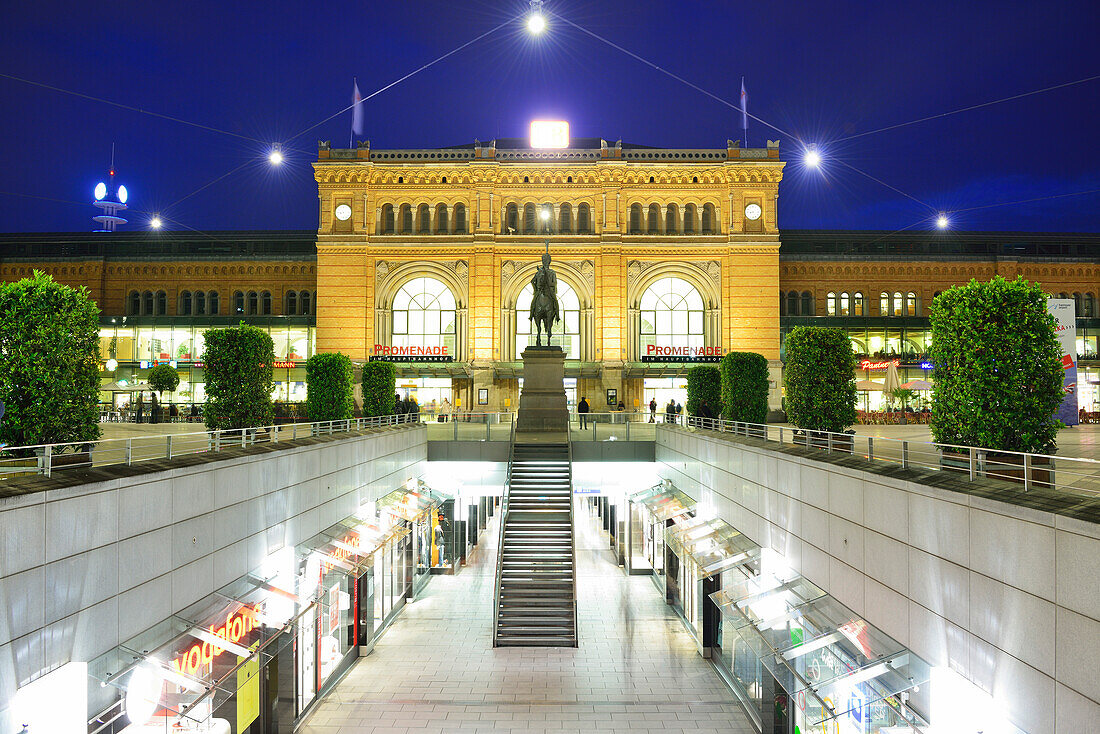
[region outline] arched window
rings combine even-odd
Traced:
[[[1063,292],[1058,295],[1058,298],[1063,299],[1068,299],[1070,298],[1069,294]]]
[[[581,234],[587,234],[592,232],[590,209],[588,203],[582,203],[578,205],[577,224],[577,231]]]
[[[660,207],[656,204],[652,204],[648,206],[647,229],[647,234],[658,234],[660,230]]]
[[[466,208],[464,204],[459,203],[454,206],[454,233],[467,234]]]
[[[259,297],[257,292],[253,291],[248,291],[248,315],[257,315],[259,310]]]
[[[856,292],[853,297],[852,306],[852,314],[856,316],[864,316],[864,297],[862,292]]]
[[[629,228],[629,234],[642,234],[642,210],[640,204],[635,203],[631,205],[630,209]]]
[[[308,315],[312,314],[312,306],[311,293],[308,291],[303,291],[299,293],[299,313],[303,315]]]
[[[895,292],[893,295],[891,315],[896,316],[902,316],[904,312],[903,299],[901,292]]]
[[[413,230],[413,215],[411,206],[408,204],[402,204],[400,208],[400,230],[402,234],[411,234]]]
[[[515,203],[511,203],[506,206],[502,230],[502,234],[514,234],[519,232],[518,215],[518,207]]]
[[[890,316],[890,303],[889,294],[886,292],[880,292],[880,316]]]
[[[555,223],[553,215],[553,206],[549,203],[545,202],[539,205],[539,233],[544,233],[548,234],[553,232]],[[544,215],[546,218],[542,219]]]
[[[392,308],[392,345],[404,347],[447,347],[448,355],[455,356],[456,302],[452,293],[443,282],[432,278],[416,278],[404,284],[394,297]]]
[[[524,221],[523,234],[537,234],[537,225],[536,208],[533,203],[528,203],[524,205]]]
[[[715,218],[715,209],[713,205],[714,204],[706,203],[703,208],[701,226],[701,234],[714,234],[716,225]]]
[[[803,291],[801,294],[800,316],[815,316],[815,308],[814,299],[812,293],[808,291]]]
[[[665,234],[679,234],[679,210],[677,205],[671,203],[666,206],[665,217]]]
[[[136,316],[141,314],[141,296],[136,290],[130,292],[128,299],[128,310],[127,308],[128,315]]]
[[[297,296],[297,292],[293,291],[287,291],[285,295],[284,309],[284,313],[288,315],[295,315],[297,312],[297,305],[298,301]]]
[[[1075,315],[1081,315],[1083,306],[1081,293],[1077,292],[1072,293],[1072,298],[1074,302],[1075,310]]]
[[[260,296],[261,315],[271,315],[272,311],[272,294],[268,291],[263,291]]]
[[[448,218],[448,208],[446,204],[438,204],[436,208],[436,233],[449,233]]]
[[[841,292],[840,298],[839,315],[843,316],[847,316],[851,315],[851,306],[849,292]]]
[[[206,310],[207,304],[206,293],[202,291],[196,291],[194,294],[194,313],[197,315],[206,315]]]
[[[559,217],[559,232],[564,233],[573,233],[573,221],[572,208],[569,203],[565,203],[560,206]]]
[[[430,209],[427,204],[422,204],[418,206],[417,215],[417,222],[418,226],[417,230],[418,234],[431,234],[431,216]]]
[[[192,315],[192,295],[189,290],[185,290],[180,293],[179,299],[178,314],[181,315]]]
[[[837,295],[833,292],[828,292],[826,298],[827,315],[832,316],[837,315]]]
[[[560,345],[565,353],[567,359],[581,359],[580,318],[580,306],[579,299],[575,291],[559,277],[557,281],[557,297],[559,305],[559,314],[561,321],[554,325],[553,339],[555,346]],[[515,353],[518,359],[525,348],[535,343],[537,330],[528,318],[533,297],[533,287],[529,282],[517,297],[515,318],[516,328],[516,338]]]
[[[395,216],[392,204],[383,204],[381,214],[380,230],[381,234],[393,234],[395,231]]]
[[[236,315],[243,315],[245,312],[245,294],[241,291],[235,291],[233,295],[233,313]]]
[[[165,291],[158,291],[156,294],[156,315],[167,315],[167,295]]]
[[[208,299],[208,311],[210,315],[218,315],[220,310],[219,295],[217,291],[211,291],[207,293]]]
[[[906,308],[905,312],[907,316],[916,316],[918,308],[917,297],[914,292],[908,292],[906,296],[906,303],[905,301]]]
[[[1094,294],[1090,292],[1084,294],[1082,304],[1082,308],[1080,316],[1090,318],[1095,317],[1096,313],[1096,298]]]
[[[704,346],[704,303],[699,291],[686,280],[674,276],[655,281],[641,296],[639,317],[640,355],[647,355],[648,346],[700,348]]]
[[[799,315],[799,297],[798,293],[794,291],[787,292],[787,316],[794,316]]]
[[[697,212],[695,204],[688,204],[684,206],[683,229],[683,234],[694,234],[696,231],[696,224]]]
[[[150,291],[145,291],[142,295],[142,315],[154,315],[154,294]]]

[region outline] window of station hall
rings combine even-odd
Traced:
[[[556,346],[560,345],[565,352],[566,359],[581,359],[580,318],[580,307],[579,298],[573,288],[559,278],[557,282],[557,297],[559,305],[561,321],[554,325],[552,344]],[[516,358],[519,359],[524,349],[535,344],[538,331],[529,319],[531,305],[533,298],[533,287],[529,282],[520,293],[516,303]]]
[[[406,346],[447,347],[448,355],[455,356],[456,310],[456,301],[453,294],[443,282],[432,278],[416,278],[404,284],[395,296],[392,307],[392,346]]]
[[[641,354],[645,355],[648,345],[700,348],[704,346],[704,306],[702,297],[696,288],[681,278],[671,277],[656,281],[643,294],[640,305],[640,338]]]

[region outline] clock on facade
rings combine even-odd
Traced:
[[[337,219],[341,221],[345,221],[349,219],[352,213],[351,207],[346,204],[340,204],[334,209],[334,214]]]
[[[744,212],[747,219],[755,221],[761,216],[762,211],[760,206],[755,203],[750,203],[745,208]]]

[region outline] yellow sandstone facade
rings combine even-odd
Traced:
[[[448,148],[415,150],[333,149],[322,142],[314,167],[319,200],[317,243],[317,352],[341,351],[360,361],[394,345],[395,330],[409,329],[406,313],[392,307],[402,288],[420,277],[444,283],[454,302],[453,335],[447,337],[449,364],[400,363],[400,376],[449,375],[454,396],[463,408],[495,410],[517,405],[526,314],[522,296],[548,240],[555,271],[575,296],[575,317],[560,327],[572,330],[566,376],[576,378],[576,399],[584,395],[599,411],[609,390],[630,408],[645,405],[644,378],[682,374],[689,365],[644,360],[653,347],[691,345],[711,352],[756,351],[771,359],[775,381],[779,373],[779,235],[776,204],[784,167],[776,141],[761,149],[741,149],[734,141],[719,149],[655,149],[586,138],[565,149],[533,149],[516,139]],[[675,291],[648,312],[655,288]],[[686,315],[678,315],[673,299],[682,298]]]

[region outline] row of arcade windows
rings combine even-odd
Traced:
[[[717,234],[717,219],[716,210],[713,204],[707,203],[700,208],[693,204],[684,205],[682,213],[676,204],[668,204],[662,209],[658,204],[651,204],[644,211],[641,204],[636,203],[631,205],[629,212],[629,234],[663,234],[667,235],[680,234],[688,235],[697,234]]]
[[[898,292],[890,293],[881,291],[879,299],[879,316],[917,316],[920,312],[920,298],[913,292]],[[844,292],[839,293],[829,292],[826,297],[827,314],[831,316],[859,316],[870,315],[870,310],[862,292],[855,292],[851,294]]]
[[[590,206],[586,203],[580,203],[575,207],[569,203],[557,204],[557,213],[554,217],[554,205],[547,203],[537,205],[533,203],[523,204],[521,220],[519,204],[511,203],[506,205],[502,233],[507,234],[590,234],[594,232]],[[543,220],[539,215],[539,210],[547,211],[552,215]]]
[[[183,290],[179,294],[176,314],[183,316],[220,315],[220,298],[217,291],[199,291]],[[130,292],[127,304],[127,314],[133,316],[167,316],[167,294],[164,290],[139,292],[135,290]],[[272,295],[270,291],[234,291],[231,302],[231,315],[272,315]],[[312,315],[315,293],[304,291],[288,291],[284,296],[283,315]]]
[[[392,204],[382,205],[377,234],[468,234],[467,210],[464,204],[459,203],[450,208],[445,204],[438,204],[433,208],[426,204],[421,204],[414,209],[410,204],[402,204],[396,211]]]

